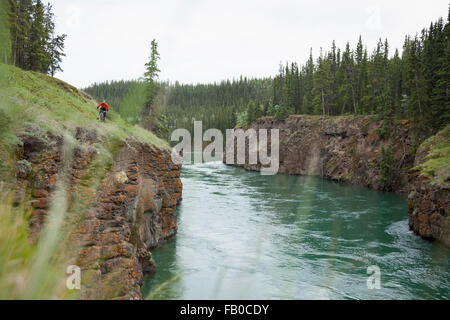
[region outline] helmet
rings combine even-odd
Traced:
[[[107,100],[103,99],[103,103],[106,103],[106,101]]]

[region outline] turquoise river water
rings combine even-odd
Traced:
[[[438,244],[425,241],[411,233],[408,228],[406,197],[318,179],[314,177],[288,176],[266,176],[214,162],[195,165],[185,165],[181,173],[184,186],[183,201],[178,210],[179,230],[177,237],[163,247],[152,251],[157,265],[157,274],[145,282],[144,295],[150,299],[450,299],[450,250]],[[368,266],[377,266],[380,271],[380,289],[369,289],[367,282],[373,274],[368,272]]]

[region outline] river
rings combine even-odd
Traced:
[[[450,299],[450,250],[438,244],[425,241],[411,233],[408,228],[407,204],[404,196],[380,192],[360,187],[322,180],[316,177],[288,176],[265,176],[216,162],[193,165],[185,165],[182,170],[183,201],[178,209],[179,231],[176,238],[163,247],[152,251],[157,265],[156,275],[146,280],[143,294],[149,299]],[[367,271],[370,265],[380,269],[380,289],[369,289],[368,281],[373,284],[377,275]]]

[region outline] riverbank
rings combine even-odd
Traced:
[[[422,199],[429,199],[427,212],[420,211],[416,197],[410,197],[410,208],[418,218],[411,225],[414,231],[425,238],[440,240],[450,246],[448,239],[450,233],[449,220],[449,203],[448,174],[449,166],[445,160],[449,155],[448,129],[443,131],[443,137],[439,139],[441,152],[433,156],[434,147],[429,147],[418,153],[421,159],[440,158],[438,166],[444,166],[439,170],[428,170],[426,175],[425,167],[420,167],[413,175],[410,171],[420,165],[420,160],[416,160],[416,155],[409,121],[398,121],[392,129],[389,135],[386,134],[383,121],[371,116],[322,117],[320,116],[291,116],[284,121],[279,121],[271,117],[261,118],[248,128],[253,129],[280,129],[280,174],[317,176],[330,180],[353,184],[377,190],[408,194],[417,189],[417,179],[421,179],[431,192],[425,190]],[[241,167],[251,171],[259,171],[262,164],[250,165],[248,162]],[[435,194],[442,194],[438,202],[435,198]],[[420,223],[421,227],[413,227]],[[409,218],[414,221],[414,215]],[[435,175],[441,176],[438,180]],[[436,214],[440,215],[438,220]]]

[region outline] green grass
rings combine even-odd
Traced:
[[[47,218],[38,236],[38,241],[30,241],[28,225],[31,211],[27,200],[17,206],[13,203],[14,191],[8,190],[7,186],[0,186],[0,299],[25,299],[29,300],[74,299],[78,298],[78,292],[68,290],[66,286],[67,276],[65,272],[67,267],[72,264],[71,259],[78,248],[72,243],[69,236],[76,226],[72,221],[72,217],[68,213],[67,177],[70,172],[72,156],[76,143],[72,136],[65,135],[62,151],[65,167],[60,173],[61,177],[58,181],[51,205],[47,213]]]
[[[429,152],[425,159],[426,162],[414,169],[420,170],[421,175],[428,177],[432,183],[449,188],[450,188],[450,124],[447,127],[435,136],[432,137],[425,141],[420,148],[423,148]]]
[[[98,123],[97,118],[96,102],[89,99],[84,94],[68,84],[57,79],[33,72],[27,72],[15,67],[0,63],[0,180],[12,180],[10,174],[13,170],[13,164],[11,160],[16,146],[21,143],[17,136],[24,127],[31,126],[36,127],[60,136],[67,134],[74,136],[77,126],[91,130],[96,130],[98,134],[112,140],[117,140],[123,143],[132,138],[144,143],[161,148],[168,149],[169,145],[150,132],[136,125],[132,125],[113,110],[109,113],[106,123]]]
[[[4,142],[13,144],[16,142],[13,137],[19,130],[29,123],[59,135],[65,132],[74,133],[77,127],[97,130],[99,134],[114,138],[118,138],[124,141],[133,136],[138,141],[161,147],[167,147],[166,143],[151,133],[135,125],[131,125],[113,111],[108,114],[108,121],[104,124],[97,121],[96,103],[86,97],[74,87],[57,79],[33,72],[27,72],[11,66],[0,64],[0,73],[7,76],[0,90],[0,116],[9,123],[8,129],[0,131],[0,136]]]
[[[136,82],[130,89],[126,95],[121,103],[119,112],[122,118],[126,120],[130,123],[137,123],[140,119],[143,110],[144,110],[146,103],[147,91],[147,87],[146,83],[142,82]]]
[[[68,258],[66,254],[66,246],[61,244],[60,239],[64,234],[60,225],[63,217],[58,217],[54,212],[60,212],[60,200],[56,199],[51,215],[55,218],[57,223],[50,223],[42,232],[42,241],[37,245],[30,244],[28,233],[28,211],[22,206],[17,208],[12,205],[12,199],[5,190],[0,188],[0,300],[24,300],[77,299],[77,292],[67,290],[65,269],[68,264]]]

